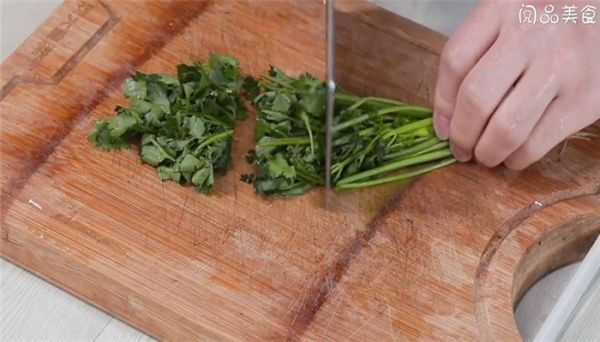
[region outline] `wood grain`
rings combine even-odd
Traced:
[[[524,173],[485,169],[471,164],[454,165],[421,178],[414,183],[339,194],[337,211],[322,210],[319,190],[298,198],[268,199],[255,196],[250,187],[239,182],[239,175],[251,170],[242,157],[253,142],[251,118],[236,127],[233,170],[217,181],[216,192],[208,197],[171,183],[160,183],[152,169],[140,164],[135,151],[105,153],[89,146],[86,139],[95,119],[111,115],[114,106],[125,103],[118,87],[135,70],[147,72],[172,72],[177,63],[206,58],[209,51],[230,54],[242,61],[244,72],[256,75],[273,63],[294,75],[306,71],[324,76],[324,7],[321,1],[288,2],[272,1],[81,2],[67,1],[1,67],[1,123],[2,255],[157,338],[167,340],[224,339],[229,340],[274,339],[337,340],[410,339],[519,339],[513,316],[513,284],[518,277],[520,261],[546,232],[600,217],[600,151],[597,140],[573,142],[558,159],[553,154]],[[338,76],[343,87],[364,94],[391,96],[420,104],[430,103],[443,36],[360,1],[338,3]]]

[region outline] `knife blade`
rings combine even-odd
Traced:
[[[332,128],[334,116],[335,94],[336,87],[335,78],[335,21],[334,0],[326,0],[326,4],[327,8],[326,12],[326,79],[327,90],[326,107],[326,132],[325,155],[325,207],[330,208],[331,176],[332,152]]]

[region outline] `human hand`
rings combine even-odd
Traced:
[[[509,169],[521,170],[540,159],[555,146],[563,140],[600,119],[600,18],[593,24],[583,24],[579,15],[576,24],[560,21],[555,24],[519,24],[519,17],[522,1],[491,0],[482,2],[470,15],[444,48],[441,59],[439,75],[436,87],[434,111],[434,125],[439,138],[450,139],[453,154],[459,161],[468,161],[474,157],[481,164],[491,167],[504,163]],[[579,7],[576,14],[588,3],[600,11],[600,1],[574,1]],[[543,13],[548,1],[528,1],[536,7],[538,16]],[[568,4],[553,2],[556,15],[562,15],[563,6]]]

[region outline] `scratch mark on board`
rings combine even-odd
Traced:
[[[183,218],[185,209],[188,201],[189,195],[190,194],[186,194],[183,205],[182,205],[180,213],[176,227],[177,230],[180,226],[182,219]]]
[[[40,205],[32,199],[29,199],[28,202],[30,204],[36,208],[41,211],[42,210],[43,210],[42,206]]]
[[[392,340],[396,341],[396,338],[393,327],[392,318],[392,309],[390,305],[389,304],[389,300],[388,298],[387,310],[388,308],[387,313],[389,325],[389,330]]]
[[[373,315],[371,315],[368,320],[367,320],[361,325],[349,336],[347,340],[350,340],[366,326],[372,321],[375,316]]]
[[[325,330],[323,334],[323,336],[327,336],[326,335],[329,330],[331,324],[338,311],[339,307],[345,296],[345,292],[346,291],[342,290],[340,296],[339,294],[339,298],[336,303],[332,313],[325,328]]]

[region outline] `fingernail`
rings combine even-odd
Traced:
[[[451,149],[452,153],[457,160],[461,162],[465,162],[470,160],[471,158],[470,154],[463,150],[451,144]]]
[[[448,139],[449,135],[449,131],[450,125],[449,117],[445,115],[440,113],[436,113],[436,115],[434,115],[434,128],[437,135],[440,139],[444,140]]]

